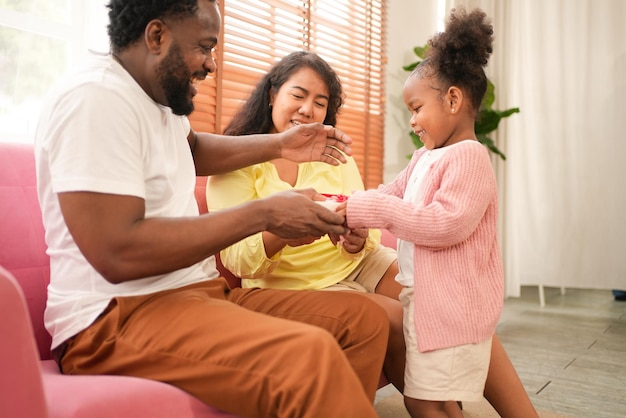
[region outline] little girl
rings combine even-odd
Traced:
[[[455,401],[477,401],[482,399],[490,358],[491,341],[503,306],[503,270],[497,235],[497,186],[487,149],[476,139],[474,124],[487,84],[484,68],[492,51],[493,31],[484,13],[478,9],[468,13],[459,8],[452,11],[445,31],[429,39],[429,55],[409,76],[403,88],[403,100],[411,113],[410,126],[425,145],[415,152],[407,168],[391,183],[372,190],[355,193],[337,209],[345,215],[349,228],[388,228],[398,239],[399,273],[395,279],[404,286],[400,296],[404,309],[404,330],[407,349],[404,396],[406,406],[412,417],[463,417]]]

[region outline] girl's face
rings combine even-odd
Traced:
[[[317,122],[323,122],[326,117],[329,99],[329,92],[328,88],[320,76],[313,70],[307,67],[303,67],[292,74],[276,93],[270,93],[270,103],[272,107],[272,120],[273,126],[270,133],[282,132],[297,124]]]
[[[452,144],[465,138],[455,138],[455,121],[452,115],[460,110],[454,108],[454,104],[450,102],[447,94],[442,97],[441,92],[435,89],[434,79],[412,75],[406,81],[403,88],[403,99],[411,114],[409,123],[414,132],[418,135],[426,148],[430,150]]]

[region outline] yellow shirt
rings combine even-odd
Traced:
[[[346,252],[341,245],[334,246],[327,235],[310,244],[294,247],[287,246],[269,259],[266,255],[261,232],[253,235],[223,250],[220,254],[224,266],[241,278],[243,287],[253,287],[295,289],[321,289],[335,284],[343,280],[357,267],[358,263],[380,243],[380,230],[371,230],[364,249],[360,253],[353,254]],[[348,163],[335,166],[319,162],[299,163],[297,181],[294,187],[280,179],[274,165],[268,162],[255,165],[229,173],[210,177],[207,183],[207,202],[210,211],[216,211],[256,199],[263,198],[278,192],[293,189],[313,188],[321,193],[328,193],[349,195],[364,188],[358,168],[354,160],[348,156]]]

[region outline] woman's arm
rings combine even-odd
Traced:
[[[278,191],[280,184],[271,176],[271,163],[262,163],[223,174],[209,177],[206,190],[209,212],[219,211],[261,198],[260,192],[265,196]],[[222,262],[226,268],[238,276],[244,278],[257,278],[262,277],[271,272],[278,263],[278,259],[271,257],[276,254],[286,245],[284,240],[274,234],[266,231],[254,234],[222,250],[220,254]],[[262,191],[257,190],[257,183],[264,187]]]

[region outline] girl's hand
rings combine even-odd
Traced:
[[[343,246],[346,251],[350,253],[356,253],[360,252],[364,248],[366,240],[369,234],[369,229],[365,228],[357,228],[355,229],[351,229],[345,234],[340,237],[340,242]]]
[[[343,202],[341,202],[336,206],[335,211],[336,212],[341,215],[345,218],[346,217],[347,209],[347,200]],[[346,222],[347,224],[347,220],[346,218]]]

